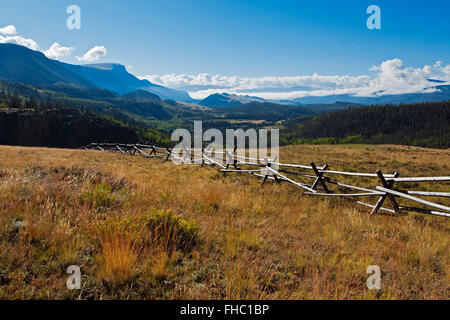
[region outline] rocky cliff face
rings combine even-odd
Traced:
[[[63,148],[77,148],[93,142],[108,142],[135,143],[138,139],[136,133],[132,130],[128,128],[90,114],[84,114],[74,109],[55,109],[39,113],[24,111],[0,111],[0,144],[7,145],[34,146],[56,147]]]

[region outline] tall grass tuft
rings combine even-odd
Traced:
[[[137,276],[138,272],[135,266],[138,256],[138,247],[136,242],[120,232],[115,234],[109,235],[101,240],[101,250],[98,274],[101,279],[113,284],[122,284],[130,282]]]

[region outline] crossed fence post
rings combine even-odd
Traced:
[[[175,143],[172,143],[171,147],[166,147],[167,152],[167,156],[165,160],[166,161],[168,161],[169,160],[171,155],[173,154],[171,153],[175,145]],[[153,148],[152,152],[155,151],[156,154],[156,152],[154,148],[154,146],[152,146]]]
[[[152,155],[157,155],[157,152],[154,145],[153,144],[151,145],[152,149],[149,155],[151,156]]]
[[[374,207],[370,213],[371,215],[376,214],[381,207],[385,200],[388,198],[392,206],[395,213],[400,213],[400,210],[398,205],[393,195],[386,193],[386,194],[381,196]],[[381,170],[377,170],[376,173],[380,182],[384,188],[391,189],[396,181],[391,180],[388,183],[385,179],[383,174]],[[394,178],[397,178],[399,175],[398,171],[394,173]]]
[[[276,161],[277,157],[276,156],[273,160],[273,162],[268,161],[268,159],[266,158],[264,159],[266,163],[267,167],[271,168],[272,163]],[[268,179],[269,175],[267,171],[268,171],[266,168],[266,175],[264,177],[262,183],[261,181],[261,186],[263,186],[267,179]],[[274,174],[274,178],[277,184],[279,184],[281,181],[276,174]]]
[[[137,151],[136,146],[136,145],[135,143],[132,147],[132,149],[129,149],[130,154],[135,155],[136,151]],[[133,152],[130,151],[133,150]]]
[[[236,153],[237,148],[237,144],[234,145],[233,154],[230,154],[227,150],[225,153],[228,158],[228,161],[227,159],[225,170],[228,170],[230,165],[231,159],[233,159],[233,167],[238,170],[240,169],[237,164]],[[226,175],[226,171],[224,171],[223,174],[224,177]]]
[[[313,184],[312,183],[311,189],[316,190],[317,187],[319,183],[321,184],[326,194],[327,193],[331,193],[329,189],[327,187],[325,183],[325,179],[323,178],[323,174],[320,172],[319,171],[314,162],[311,162],[311,166],[317,177]],[[328,164],[325,164],[322,170],[326,170],[328,168]]]

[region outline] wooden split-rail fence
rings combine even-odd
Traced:
[[[428,182],[439,183],[450,181],[450,176],[432,177],[399,177],[399,173],[386,174],[379,170],[374,173],[361,173],[330,170],[327,164],[321,167],[312,162],[308,165],[279,163],[276,159],[267,159],[254,158],[238,155],[235,147],[233,152],[219,152],[202,149],[195,149],[183,147],[183,153],[181,157],[178,149],[174,151],[173,147],[160,147],[153,145],[139,144],[93,143],[81,149],[89,150],[111,151],[133,155],[138,154],[147,158],[160,158],[166,161],[173,160],[179,163],[194,163],[202,166],[206,165],[217,166],[224,175],[231,173],[240,173],[249,174],[261,178],[263,184],[268,180],[272,180],[277,183],[288,182],[302,189],[304,194],[309,196],[340,197],[354,201],[358,204],[370,208],[370,215],[382,211],[397,214],[407,211],[411,211],[445,217],[450,217],[450,206],[422,199],[421,197],[431,197],[439,202],[450,197],[450,192],[413,191],[413,190],[398,189],[396,185],[406,185],[411,182],[415,185]],[[377,179],[378,185],[373,189],[352,185],[330,178],[330,176],[345,177],[354,179],[359,178],[370,178]],[[399,206],[398,198],[421,205],[420,207]],[[362,198],[373,198],[377,201],[373,204],[358,200]],[[352,190],[348,192],[334,191],[330,189],[330,185],[336,186],[341,190]],[[383,207],[386,200],[389,204],[390,208]],[[297,179],[312,181],[312,183],[302,182]],[[297,181],[293,180],[296,176]]]

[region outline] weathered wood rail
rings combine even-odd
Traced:
[[[398,214],[409,211],[445,217],[450,217],[450,206],[422,199],[417,196],[436,198],[442,203],[442,198],[450,198],[450,192],[405,190],[393,188],[395,184],[430,182],[436,183],[450,181],[450,176],[432,177],[399,177],[399,173],[385,174],[379,170],[374,173],[363,173],[329,170],[328,164],[318,168],[314,162],[309,165],[279,163],[276,159],[264,159],[247,157],[236,154],[236,148],[231,152],[218,152],[201,149],[193,149],[183,148],[183,156],[174,152],[172,147],[163,148],[154,145],[136,144],[93,143],[81,149],[117,152],[124,154],[134,155],[138,154],[147,158],[160,158],[166,161],[173,159],[179,163],[191,163],[205,165],[218,166],[223,174],[232,173],[240,173],[252,175],[262,179],[262,184],[271,179],[277,183],[288,182],[302,189],[304,194],[310,196],[337,197],[345,198],[361,205],[371,208],[370,214],[375,214],[380,211]],[[357,178],[376,178],[379,184],[373,189],[352,185],[334,180],[325,175],[339,176]],[[399,198],[422,205],[422,207],[412,207],[400,206],[397,201]],[[378,198],[375,204],[371,204],[359,201],[359,197]],[[338,192],[329,189],[330,185],[334,185],[346,190],[351,189],[352,193]],[[314,180],[312,184],[306,182],[293,180],[288,175],[304,179],[310,179]],[[391,208],[382,207],[387,199]]]

